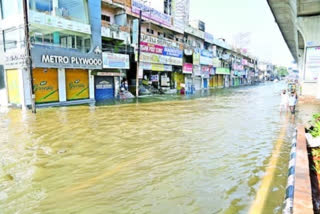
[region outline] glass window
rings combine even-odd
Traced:
[[[11,30],[7,30],[3,31],[4,43],[4,50],[6,51],[12,49],[17,48],[17,44],[18,42],[17,40],[19,33],[17,29],[14,30],[10,29]]]
[[[58,14],[64,18],[79,22],[88,24],[88,11],[87,0],[59,0],[59,10]]]
[[[0,65],[0,89],[6,88],[5,87],[4,72],[3,66]]]
[[[41,12],[45,12],[50,14],[53,10],[53,5],[52,0],[30,0],[29,3],[29,5],[30,9],[36,11]]]
[[[52,32],[51,30],[47,30],[45,33],[46,30],[42,29],[41,30],[37,28],[31,28],[30,33],[30,39],[32,44],[37,44],[44,45],[61,47],[63,48],[76,49],[82,52],[88,52],[91,48],[91,44],[90,35],[78,33],[69,32]]]
[[[16,14],[21,13],[22,13],[22,1],[20,0],[0,0],[0,4],[1,14],[2,19],[4,19]]]

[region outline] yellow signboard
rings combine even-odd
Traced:
[[[7,77],[8,93],[9,99],[9,103],[14,104],[20,104],[20,94],[19,79],[19,75],[18,70],[14,69],[10,70],[6,70]]]
[[[182,84],[185,84],[185,79],[183,74],[177,73],[175,71],[174,75],[174,79],[176,84],[176,88],[179,90],[181,90],[182,86]]]
[[[67,100],[87,99],[89,98],[89,85],[88,74],[88,70],[76,69],[66,69],[66,86],[67,96]]]
[[[58,81],[58,76],[57,69],[52,69],[36,68],[34,69],[33,70],[33,79],[36,103],[59,102]]]

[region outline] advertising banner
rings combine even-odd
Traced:
[[[89,85],[88,70],[72,69],[66,69],[66,86],[67,100],[89,99]]]
[[[129,55],[123,54],[118,54],[103,52],[102,56],[103,58],[103,68],[110,69],[130,69]]]
[[[212,66],[202,65],[201,68],[201,75],[206,78],[208,78],[211,72],[212,68]]]
[[[182,66],[183,62],[183,59],[181,58],[174,57],[161,55],[149,53],[144,53],[143,51],[140,55],[140,61],[143,62],[153,63],[160,64],[164,64],[173,65]]]
[[[218,58],[213,58],[213,67],[217,67],[215,68],[220,67],[221,67],[221,60]]]
[[[199,49],[195,49],[193,55],[193,65],[200,65],[200,50]]]
[[[193,70],[193,64],[189,63],[184,63],[183,68],[183,73],[188,74],[192,74]]]
[[[216,74],[219,74],[230,75],[230,69],[226,68],[217,68],[216,70]]]
[[[248,65],[248,61],[246,59],[242,59],[242,65]]]
[[[144,34],[141,34],[141,41],[144,42],[152,44],[159,45],[164,47],[168,47],[177,48],[181,50],[183,50],[183,45],[182,43],[178,43],[167,39],[156,37]]]
[[[132,12],[138,15],[141,9],[143,11],[142,14],[143,17],[154,21],[158,23],[163,24],[170,27],[171,25],[172,27],[171,20],[171,16],[168,15],[158,11],[148,6],[137,0],[132,0]]]
[[[141,62],[140,64],[140,68],[142,68],[144,70],[160,71],[167,71],[171,72],[173,69],[174,68],[170,65],[157,64],[147,63]]]
[[[145,42],[140,42],[140,50],[143,52],[153,53],[163,55],[164,53],[164,47],[159,45],[152,44]]]
[[[320,47],[309,47],[308,49],[307,47],[306,60],[305,77],[304,76],[305,81],[314,82],[315,82],[319,79],[318,78],[320,71]]]
[[[168,56],[176,57],[178,58],[182,58],[183,56],[183,51],[176,48],[166,47],[164,47],[164,50],[163,55]]]
[[[58,74],[57,69],[52,69],[36,68],[34,69],[33,70],[33,79],[35,94],[35,99],[36,103],[40,103],[57,102],[59,101],[58,82]]]
[[[202,51],[201,49],[200,64],[203,65],[213,65],[213,53],[210,51],[203,49]]]

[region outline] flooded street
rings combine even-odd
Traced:
[[[150,98],[141,98],[140,102],[121,105],[84,106],[40,109],[36,115],[18,110],[2,110],[0,114],[0,214],[18,213],[28,214],[43,213],[170,213],[174,214],[195,213],[207,214],[218,213],[247,213],[254,200],[276,141],[282,128],[292,131],[293,124],[288,125],[279,113],[280,91],[285,85],[270,83],[256,86],[211,91],[209,96],[205,96],[195,99],[184,99],[155,102],[149,102]],[[290,148],[290,138],[287,132],[275,175],[276,181],[272,183],[268,197],[265,213],[281,213],[287,179],[287,170]]]

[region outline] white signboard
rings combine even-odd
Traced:
[[[130,69],[129,55],[123,54],[118,54],[103,52],[102,56],[103,58],[103,68],[112,69]]]
[[[314,82],[315,82],[319,79],[318,78],[320,71],[320,47],[309,47],[311,48],[307,48],[306,61],[305,77],[304,78],[305,81]]]

